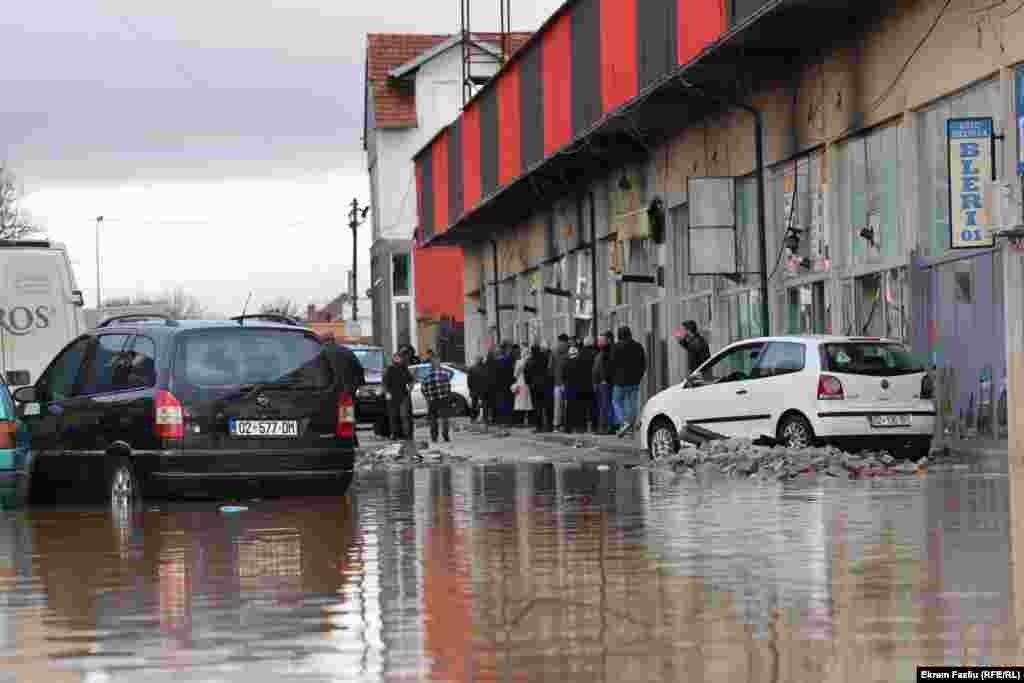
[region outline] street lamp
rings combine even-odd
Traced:
[[[352,286],[351,290],[352,294],[352,319],[355,323],[358,319],[357,262],[357,229],[366,220],[370,205],[360,208],[357,198],[353,198],[349,215],[349,226],[352,230],[353,244]]]
[[[100,282],[100,243],[99,239],[100,231],[100,225],[105,218],[101,215],[96,217],[95,241],[96,259],[96,278],[97,300],[97,318],[102,308],[102,302]]]

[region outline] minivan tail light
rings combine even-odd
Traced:
[[[355,413],[352,394],[339,394],[337,405],[336,437],[353,437],[355,426]]]
[[[16,423],[12,421],[0,421],[0,449],[12,449],[16,447]]]
[[[171,393],[162,389],[157,395],[155,407],[155,429],[157,437],[164,439],[184,439],[184,412],[180,401]]]
[[[818,400],[845,400],[843,385],[840,380],[833,376],[824,374],[819,377],[818,390]]]
[[[934,399],[935,384],[931,375],[926,373],[923,377],[921,382],[920,395],[921,399]]]

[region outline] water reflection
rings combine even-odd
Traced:
[[[0,517],[0,670],[28,680],[253,680],[274,679],[400,681],[662,681],[727,679],[740,681],[911,680],[918,664],[1018,663],[1008,538],[1009,491],[1005,474],[975,470],[938,473],[923,478],[847,484],[766,487],[734,482],[707,488],[669,473],[588,467],[500,466],[397,470],[364,477],[351,499],[255,502],[243,514],[222,514],[215,506],[189,505],[123,515],[87,510],[32,510]]]

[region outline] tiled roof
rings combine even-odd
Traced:
[[[375,121],[378,128],[403,128],[416,126],[415,94],[411,91],[403,89],[388,79],[389,72],[415,59],[423,53],[452,38],[452,34],[367,34],[366,88],[373,88]],[[511,53],[517,50],[529,39],[530,33],[509,33]],[[476,40],[498,43],[499,33],[472,33]]]

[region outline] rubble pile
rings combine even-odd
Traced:
[[[657,467],[670,467],[676,471],[698,475],[717,474],[729,477],[779,481],[824,476],[842,479],[866,479],[911,474],[923,471],[928,467],[929,460],[926,456],[916,462],[900,461],[887,452],[864,451],[855,455],[830,446],[801,448],[756,445],[749,439],[710,440],[698,447],[686,443],[676,455],[659,459],[653,464]]]
[[[436,446],[432,447],[426,442],[406,442],[393,444],[383,447],[364,451],[356,458],[356,470],[363,471],[392,467],[401,467],[448,462],[458,462],[468,459],[469,455],[464,455]]]

